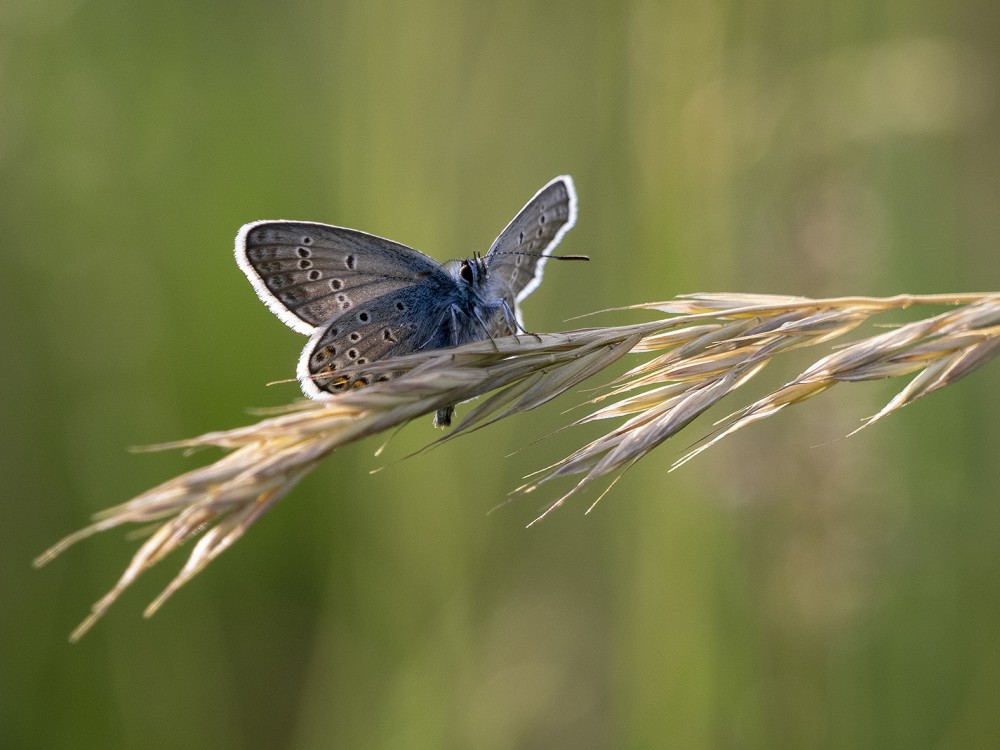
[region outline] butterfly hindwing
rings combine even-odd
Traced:
[[[437,262],[417,251],[398,243],[355,230],[310,222],[260,221],[243,226],[236,239],[236,259],[262,300],[282,321],[300,333],[311,334],[319,327],[367,301],[412,285],[419,285],[447,276]]]
[[[359,304],[315,332],[304,349],[298,365],[297,375],[307,396],[314,398],[352,388],[360,387],[396,376],[391,372],[367,372],[364,366],[387,358],[409,354],[422,349],[435,349],[455,344],[448,339],[450,328],[445,324],[450,313],[450,287],[426,283],[406,287]]]
[[[490,275],[504,283],[518,303],[526,297],[540,284],[543,268],[548,256],[575,222],[577,201],[573,180],[568,176],[560,176],[547,183],[522,209],[495,240],[486,258]]]

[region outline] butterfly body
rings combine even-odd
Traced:
[[[365,373],[365,364],[422,350],[445,348],[523,330],[519,304],[539,283],[546,258],[575,221],[577,203],[571,178],[560,176],[541,189],[498,237],[487,254],[441,264],[413,248],[356,230],[309,222],[259,221],[242,226],[236,240],[236,259],[262,301],[288,326],[310,337],[299,361],[296,374],[306,396],[316,399],[393,377],[393,373]],[[450,409],[438,413],[438,422],[448,424]]]

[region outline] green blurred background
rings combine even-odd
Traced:
[[[935,3],[852,0],[819,4],[714,2],[379,3],[7,0],[0,4],[0,213],[5,270],[0,279],[4,499],[0,511],[0,745],[11,748],[644,747],[725,748],[958,748],[1000,746],[1000,424],[996,364],[854,438],[837,441],[890,396],[894,383],[844,387],[738,435],[673,475],[665,467],[709,426],[697,425],[630,472],[588,517],[583,496],[530,530],[523,525],[564,487],[556,486],[488,513],[525,474],[566,454],[593,433],[572,430],[508,456],[568,421],[569,398],[412,459],[398,460],[435,437],[428,417],[406,428],[376,460],[377,439],[338,452],[149,622],[139,614],[184,561],[176,554],[144,578],[79,645],[67,645],[67,633],[115,580],[138,543],[117,532],[86,541],[40,572],[30,559],[98,511],[219,454],[128,454],[126,448],[247,423],[246,407],[282,404],[298,394],[295,385],[263,386],[291,374],[303,341],[260,305],[232,258],[231,241],[241,223],[260,218],[308,219],[356,227],[410,244],[442,260],[483,249],[531,194],[557,173],[576,177],[581,214],[563,249],[593,256],[591,264],[553,264],[525,311],[532,329],[559,330],[577,313],[704,290],[830,295],[983,290],[1000,288],[1000,6],[993,0]],[[620,312],[599,319],[610,325],[644,318]]]

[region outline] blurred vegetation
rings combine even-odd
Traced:
[[[837,441],[882,404],[893,385],[848,387],[746,432],[674,474],[664,471],[688,441],[631,470],[589,517],[584,497],[527,531],[523,527],[552,496],[521,499],[487,515],[526,474],[568,453],[589,435],[573,430],[508,455],[565,423],[568,399],[412,459],[398,460],[436,436],[427,419],[405,428],[376,460],[377,440],[342,450],[148,623],[138,613],[173,573],[173,559],[140,583],[80,645],[67,645],[67,633],[117,576],[137,542],[110,535],[86,542],[39,574],[29,560],[93,514],[208,458],[127,454],[124,449],[244,423],[244,407],[286,403],[298,389],[264,384],[291,375],[303,341],[260,305],[231,257],[232,237],[243,222],[263,218],[307,219],[352,226],[409,244],[443,260],[483,249],[538,186],[560,172],[575,176],[581,217],[561,248],[593,256],[590,264],[553,264],[525,311],[532,329],[558,330],[571,315],[696,291],[871,295],[1000,289],[1000,5],[979,0],[950,3],[528,3],[128,3],[121,0],[7,0],[0,9],[0,206],[8,271],[0,277],[4,504],[0,513],[0,746],[21,748],[522,747],[988,747],[1000,742],[1000,512],[995,365],[851,439]],[[641,319],[640,313],[613,313],[604,324]]]

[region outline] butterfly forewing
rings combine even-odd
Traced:
[[[279,318],[296,331],[308,334],[367,301],[415,284],[420,284],[447,276],[437,262],[417,251],[398,243],[359,231],[322,224],[302,222],[263,221],[246,225],[239,233],[236,244],[237,261],[251,281],[258,295]]]
[[[543,267],[548,256],[576,221],[576,195],[572,179],[568,175],[556,178],[543,187],[525,206],[502,232],[493,244],[486,258],[490,275],[504,283],[518,302],[528,296],[540,283]]]

